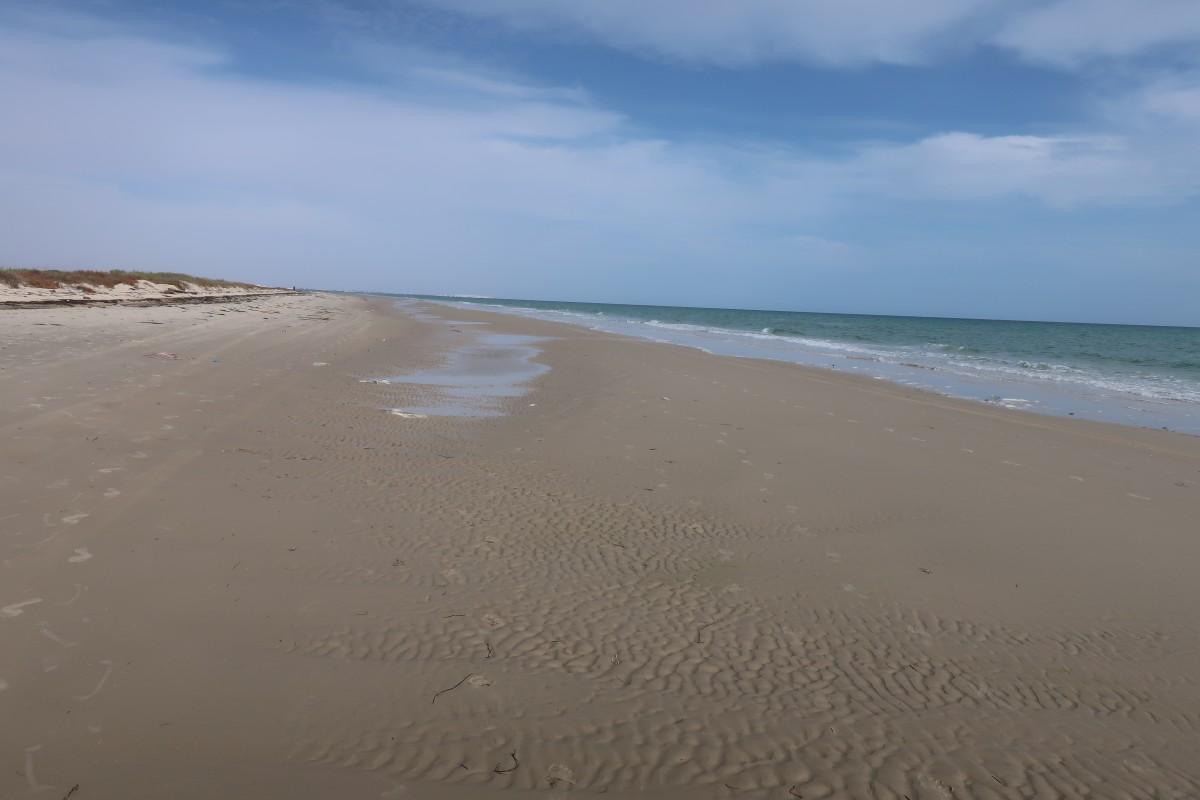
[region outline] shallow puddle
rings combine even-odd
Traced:
[[[533,360],[541,351],[535,344],[545,340],[538,337],[472,331],[470,340],[452,350],[438,367],[386,378],[387,383],[418,385],[432,388],[431,402],[398,408],[402,415],[479,417],[499,416],[504,413],[504,400],[525,395],[530,391],[529,382],[548,371],[549,367]]]

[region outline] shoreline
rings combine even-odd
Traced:
[[[1031,376],[973,373],[936,364],[906,361],[893,352],[894,358],[822,350],[818,344],[800,344],[785,336],[775,337],[736,328],[705,327],[699,324],[661,325],[653,321],[619,318],[620,305],[611,317],[604,314],[589,319],[587,313],[548,308],[488,304],[486,300],[431,299],[422,297],[413,299],[453,308],[475,308],[520,318],[537,319],[651,341],[689,347],[720,356],[772,360],[825,370],[861,375],[962,400],[1043,415],[1087,419],[1149,429],[1163,429],[1200,437],[1200,405],[1181,399],[1155,398],[1067,382],[1043,381]],[[1045,324],[983,320],[947,320],[951,322],[1014,324]],[[830,346],[842,347],[845,343],[833,342]],[[1059,323],[1069,327],[1076,323]],[[774,312],[744,312],[758,314]]]
[[[1044,412],[1032,409],[1003,406],[972,398],[955,396],[927,388],[816,365],[752,355],[729,355],[711,352],[695,346],[591,328],[586,325],[507,313],[490,309],[465,308],[434,301],[414,299],[414,303],[424,304],[437,311],[461,312],[466,320],[503,325],[503,321],[532,322],[536,325],[557,326],[591,335],[621,339],[631,342],[698,352],[710,358],[752,362],[775,368],[795,371],[809,380],[841,383],[869,393],[875,392],[910,403],[923,404],[987,418],[1001,418],[1032,427],[1046,426],[1058,430],[1078,425],[1082,429],[1141,432],[1156,438],[1181,437],[1186,440],[1200,440],[1200,434],[1177,430]],[[357,296],[395,300],[392,296],[364,293]]]
[[[0,707],[0,795],[146,798],[404,796],[457,800],[565,791],[650,800],[694,798],[1025,797],[1058,786],[1061,794],[1200,795],[1200,706],[1195,517],[1200,501],[1200,441],[1182,434],[995,408],[858,376],[774,361],[738,358],[480,310],[397,308],[390,299],[314,293],[254,299],[237,305],[105,306],[0,316],[0,432],[8,443],[0,478]],[[370,382],[389,375],[445,382],[447,368],[492,389],[511,380],[528,393],[497,396],[502,416],[394,416],[388,409],[443,406],[458,399],[442,385]],[[548,370],[510,370],[527,357]]]

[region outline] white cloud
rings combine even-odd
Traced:
[[[1188,44],[1194,47],[1200,40],[1200,4],[1194,0],[1056,0],[1036,5],[1027,11],[1010,16],[996,36],[995,41],[1016,51],[1028,59],[1064,65],[1070,65],[1106,57],[1127,57],[1158,46]]]
[[[0,34],[0,102],[23,111],[0,126],[0,262],[153,265],[259,276],[320,275],[379,272],[387,264],[428,279],[431,265],[480,283],[489,271],[520,263],[531,278],[586,266],[633,270],[665,257],[715,260],[757,246],[749,221],[803,230],[805,202],[765,209],[758,198],[761,177],[742,183],[727,176],[710,154],[623,133],[621,116],[564,92],[498,89],[494,80],[460,72],[471,91],[442,96],[445,75],[439,73],[420,87],[316,88],[235,77],[226,70],[224,54],[129,37],[80,37],[10,31]],[[788,252],[761,252],[763,259],[790,262]]]
[[[425,289],[436,288],[546,295],[569,283],[575,294],[615,296],[665,265],[686,265],[691,274],[737,283],[727,265],[747,263],[774,275],[866,258],[862,250],[822,231],[836,215],[896,203],[984,202],[1024,197],[1060,207],[1164,201],[1195,191],[1200,159],[1179,135],[1161,143],[1155,133],[1119,127],[1073,136],[986,136],[954,131],[916,141],[866,144],[843,159],[820,158],[794,150],[668,141],[636,135],[620,115],[590,102],[582,92],[486,75],[465,63],[403,61],[403,79],[394,86],[321,88],[238,77],[220,50],[182,46],[107,30],[61,34],[43,29],[0,31],[0,103],[21,111],[0,124],[0,262],[171,268],[286,282]],[[1183,87],[1164,84],[1140,100],[1186,119],[1195,106]]]
[[[799,60],[838,66],[856,65],[870,62],[907,63],[925,60],[929,46],[944,44],[943,38],[978,11],[995,4],[996,0],[915,0],[903,3],[869,0],[659,0],[425,0],[431,4],[475,16],[501,20],[519,29],[586,36],[621,49],[695,62],[735,66],[775,60]]]
[[[372,39],[354,38],[342,43],[354,63],[370,72],[404,86],[434,90],[443,95],[459,93],[474,99],[492,97],[509,100],[544,101],[584,104],[591,99],[582,88],[539,85],[517,76],[507,74],[495,65],[483,66],[457,56],[451,52],[407,45],[403,46],[387,43],[377,38]]]
[[[854,170],[865,184],[893,194],[979,200],[1007,196],[1026,196],[1060,207],[1102,204],[1118,205],[1165,198],[1186,188],[1177,186],[1148,155],[1135,150],[1130,143],[1118,136],[1054,137],[1021,135],[988,137],[970,133],[954,132],[929,137],[909,145],[868,147],[855,162]]]
[[[1151,82],[1137,91],[1119,107],[1119,113],[1147,114],[1156,124],[1169,124],[1200,125],[1200,76],[1194,75],[1164,77]]]
[[[619,49],[702,64],[742,66],[771,61],[797,61],[829,66],[855,66],[872,63],[910,64],[931,61],[945,52],[956,52],[995,43],[1031,60],[1069,66],[1099,58],[1128,56],[1162,45],[1200,42],[1200,3],[1190,0],[842,0],[653,0],[422,0],[428,4],[482,18],[501,21],[517,29],[588,38]]]

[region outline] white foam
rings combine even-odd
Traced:
[[[409,412],[399,409],[389,409],[390,414],[398,417],[410,419],[424,419],[429,418],[427,414]]]
[[[25,607],[43,602],[43,598],[33,598],[28,600],[11,604],[0,608],[0,616],[4,617],[13,618],[19,616],[24,613]]]

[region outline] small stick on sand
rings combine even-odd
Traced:
[[[520,766],[515,751],[509,754],[514,763],[511,768],[503,769],[497,764],[492,771],[497,774],[503,774],[513,772]]]
[[[494,650],[489,640],[485,640],[485,644],[487,649],[487,654],[484,659],[491,659],[494,655]]]
[[[451,687],[436,692],[431,701],[431,704],[436,703],[436,699],[441,695],[454,690],[460,686],[473,675],[473,673],[469,673]]]
[[[714,622],[709,622],[700,626],[697,631],[696,636],[695,642],[698,644],[702,643],[701,637],[701,633],[707,628],[717,623]]]
[[[80,784],[76,784],[71,787],[63,797],[62,800],[68,800],[76,792],[80,789]]]

